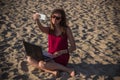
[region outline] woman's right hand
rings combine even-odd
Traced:
[[[39,13],[35,13],[34,15],[33,13],[33,20],[35,20],[35,21],[39,19],[40,16]]]

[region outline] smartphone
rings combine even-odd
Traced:
[[[41,14],[40,12],[39,16],[40,14],[40,20],[46,20],[46,15],[45,14]]]

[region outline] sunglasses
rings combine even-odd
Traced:
[[[54,15],[51,17],[57,19],[55,20],[60,20],[62,18]]]

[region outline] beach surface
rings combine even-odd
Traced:
[[[0,80],[120,80],[120,0],[0,0]],[[73,68],[76,72],[76,73],[75,77],[70,77],[68,73],[64,72],[61,72],[59,77],[55,77],[51,74],[46,72],[44,72],[39,69],[37,69],[30,65],[26,62],[25,51],[22,41],[24,40],[33,44],[42,46],[43,50],[47,51],[47,35],[41,32],[37,26],[36,25],[32,18],[32,15],[36,12],[44,14],[48,17],[45,21],[40,21],[42,22],[44,26],[48,26],[50,22],[50,16],[53,9],[55,9],[56,8],[62,8],[65,10],[68,22],[68,24],[72,30],[75,41],[77,48],[73,53],[70,53],[71,56],[69,61],[68,66],[69,67]]]

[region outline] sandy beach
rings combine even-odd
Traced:
[[[0,80],[120,80],[120,0],[0,0]],[[69,62],[68,67],[74,68],[76,72],[76,76],[74,77],[70,77],[69,74],[65,72],[61,72],[59,77],[54,77],[52,74],[44,72],[40,70],[35,68],[27,63],[26,61],[25,54],[25,50],[22,41],[24,40],[33,44],[42,46],[43,50],[47,51],[47,35],[41,32],[37,26],[36,28],[36,25],[32,18],[32,15],[36,12],[38,12],[46,15],[48,20],[42,21],[43,25],[48,26],[50,22],[51,21],[49,21],[52,10],[56,8],[62,8],[65,10],[68,22],[68,24],[70,27],[73,33],[75,40],[77,48],[73,53],[70,53],[71,56]]]

